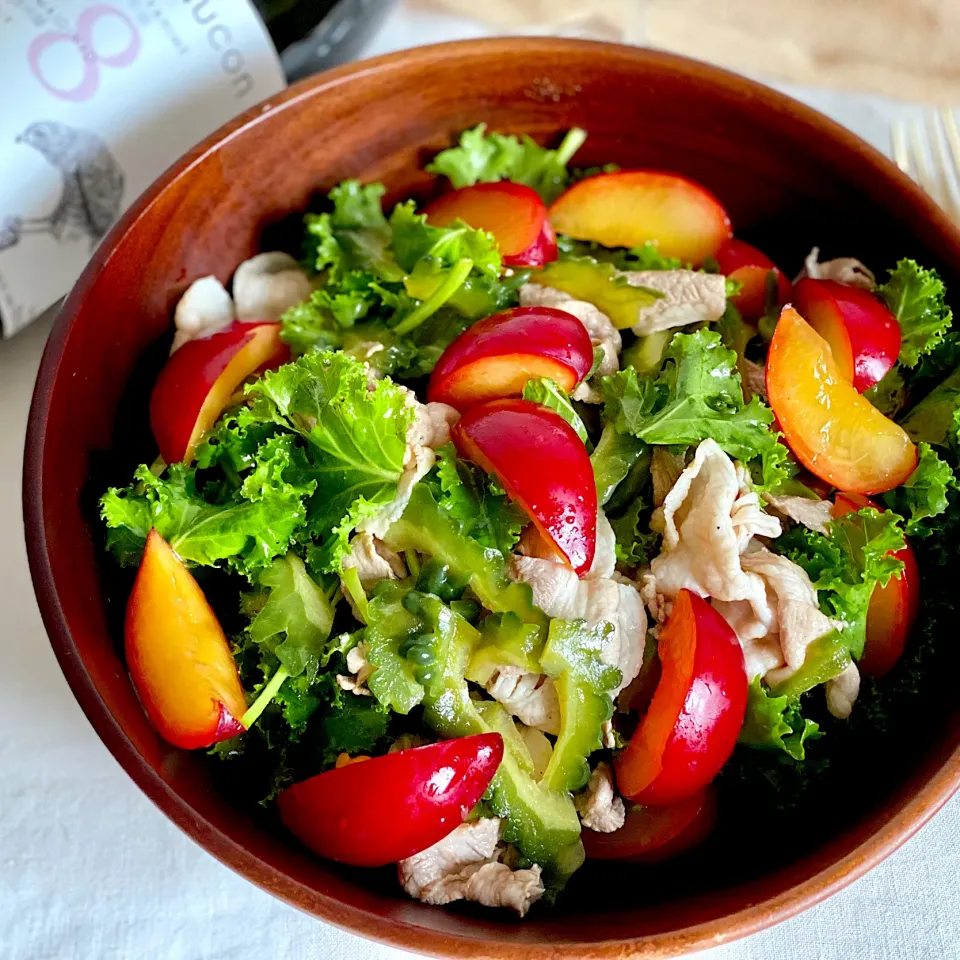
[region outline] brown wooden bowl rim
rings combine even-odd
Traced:
[[[24,525],[29,564],[44,625],[69,686],[100,738],[141,790],[189,836],[233,870],[301,910],[309,898],[311,913],[334,925],[380,942],[440,957],[454,955],[466,958],[527,957],[532,960],[667,957],[728,942],[764,929],[800,913],[853,882],[904,843],[940,809],[960,786],[960,748],[956,749],[917,792],[850,853],[782,893],[722,917],[669,932],[623,941],[529,943],[464,937],[373,914],[311,889],[259,859],[198,813],[161,779],[140,755],[108,709],[80,659],[53,582],[41,500],[43,461],[50,399],[68,337],[80,305],[123,237],[168,186],[185,175],[208,153],[271,114],[354,79],[404,65],[412,59],[427,65],[451,53],[480,56],[589,50],[597,56],[613,53],[757,100],[811,127],[811,133],[829,138],[887,179],[891,187],[891,202],[913,206],[943,234],[951,235],[960,260],[960,232],[931,198],[879,151],[839,124],[789,96],[724,69],[684,57],[643,48],[584,40],[554,38],[505,37],[444,43],[396,52],[334,69],[292,85],[288,90],[244,112],[202,141],[161,175],[118,220],[87,266],[58,315],[43,354],[30,409],[26,439],[23,484]]]

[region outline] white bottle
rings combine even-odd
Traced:
[[[260,17],[245,0],[0,0],[0,320],[4,337],[10,337],[68,291],[115,218],[177,157],[236,114],[285,88],[285,80],[278,56]]]

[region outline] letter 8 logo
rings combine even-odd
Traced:
[[[101,66],[120,68],[131,65],[136,59],[142,46],[140,35],[133,21],[121,10],[107,4],[98,4],[85,9],[78,18],[76,31],[72,33],[49,31],[36,37],[28,47],[28,61],[33,73],[48,92],[60,99],[78,102],[87,100],[99,90]],[[68,44],[75,47],[79,53],[83,64],[83,76],[76,86],[69,88],[55,86],[43,72],[41,57],[47,50],[61,44]],[[130,33],[129,41],[124,49],[110,55],[100,55],[95,48],[94,28],[97,22],[108,17],[116,17],[123,21]]]

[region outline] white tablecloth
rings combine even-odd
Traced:
[[[99,741],[73,699],[49,647],[32,593],[21,528],[20,483],[23,437],[32,384],[50,322],[47,318],[0,348],[0,583],[2,691],[0,695],[0,960],[270,960],[386,960],[410,955],[358,939],[303,915],[265,894],[215,861],[175,828],[134,786]],[[960,800],[955,800],[911,842],[862,880],[830,900],[771,931],[701,954],[707,960],[929,960],[960,957]],[[908,110],[877,99],[823,91],[791,90],[885,149],[890,117]],[[375,43],[375,52],[422,42],[483,33],[476,25],[450,19],[433,22],[407,15],[393,17]]]

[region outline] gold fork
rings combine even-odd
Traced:
[[[917,180],[936,202],[956,221],[960,224],[960,127],[952,110],[943,107],[939,110],[926,112],[923,121],[915,120],[908,124],[899,121],[892,123],[891,136],[893,156],[900,169]]]

